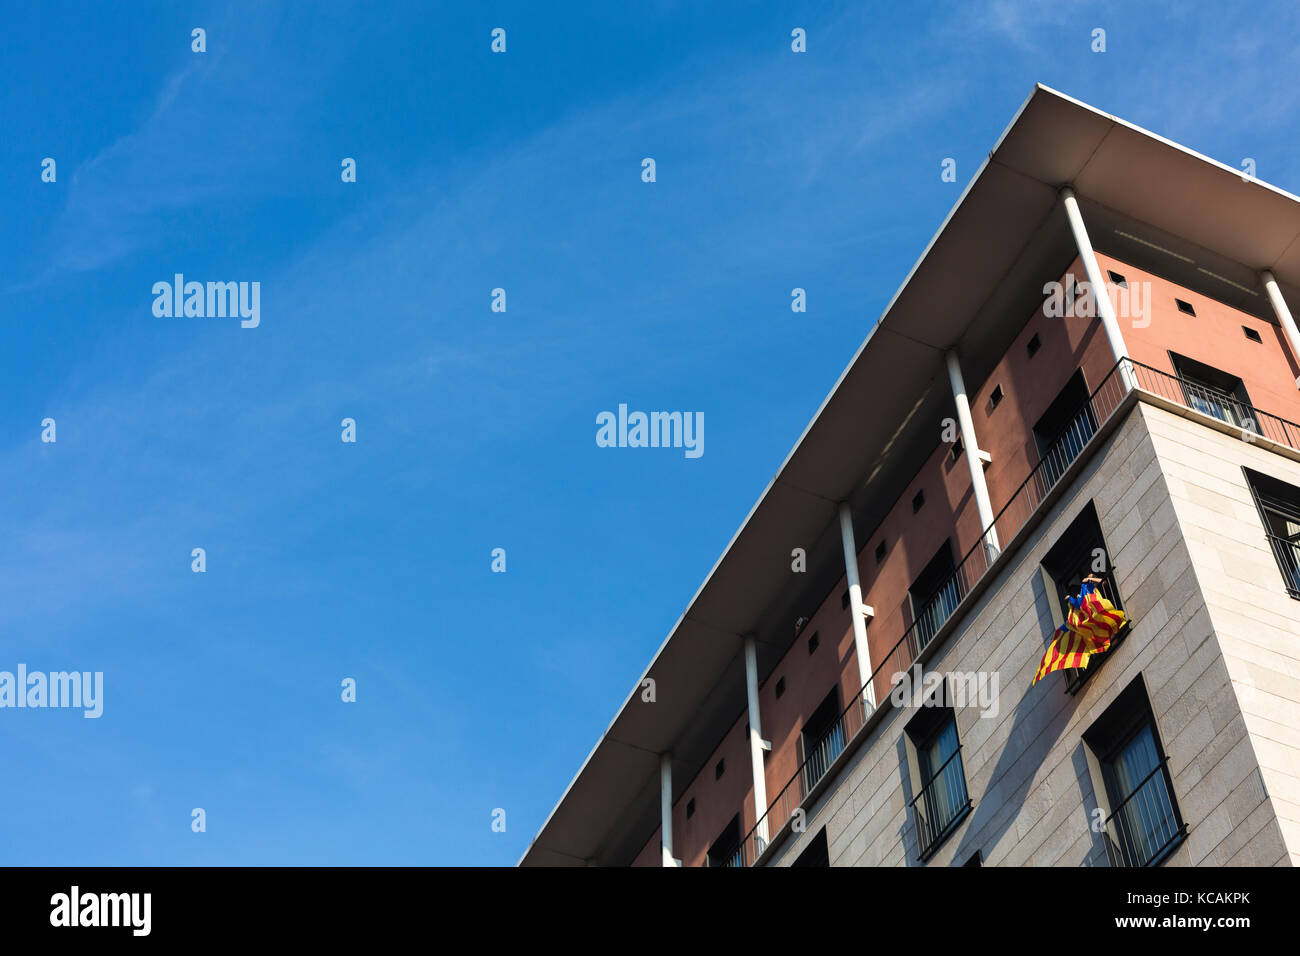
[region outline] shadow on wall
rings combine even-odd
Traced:
[[[1048,687],[1023,687],[1012,718],[1012,725],[982,794],[971,794],[975,806],[963,830],[953,861],[961,863],[977,850],[982,850],[987,860],[1004,835],[1014,826],[1027,799],[1035,774],[1044,758],[1056,744],[1068,723],[1074,698],[1064,695],[1051,695]],[[1044,651],[1051,640],[1054,626],[1049,596],[1040,574],[1031,576],[1037,621],[1046,635],[1041,645]],[[1057,708],[1046,723],[1041,725],[1043,709],[1053,706]],[[915,835],[909,855],[915,856]]]
[[[898,831],[898,836],[904,847],[904,859],[907,866],[925,866],[919,859],[919,844],[917,835],[915,813],[912,805],[916,795],[913,791],[908,766],[908,754],[904,737],[906,730],[897,737],[896,749],[905,810],[903,821]]]
[[[1068,861],[1061,861],[1060,865],[1070,865],[1094,867],[1101,866],[1109,866],[1103,830],[1098,828],[1104,820],[1104,812],[1100,809],[1093,786],[1084,745],[1081,741],[1072,754],[1072,761],[1075,771],[1075,777],[1082,792],[1082,804],[1084,815],[1083,825],[1087,826],[1091,837],[1090,846],[1082,858],[1072,864]],[[1066,821],[1062,821],[1062,825],[1066,825]]]

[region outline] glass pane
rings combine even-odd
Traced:
[[[959,757],[954,756],[958,753],[958,742],[955,721],[949,721],[927,749],[922,765],[926,785],[925,798],[926,815],[930,823],[929,839],[934,839],[951,823],[967,802],[963,769]]]
[[[927,751],[928,766],[927,781],[933,779],[940,771],[951,756],[957,751],[958,743],[955,721],[950,720],[934,739]]]
[[[1243,419],[1239,405],[1236,399],[1228,393],[1203,383],[1188,380],[1184,383],[1190,407],[1198,411],[1239,427]]]

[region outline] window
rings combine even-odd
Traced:
[[[956,575],[951,540],[947,539],[914,582],[909,591],[909,598],[916,635],[917,651],[925,647],[951,615],[964,596],[965,591],[960,576]]]
[[[1127,289],[1129,287],[1125,276],[1113,271],[1108,271],[1108,277],[1112,283],[1119,287]]]
[[[1053,627],[1061,626],[1070,610],[1068,598],[1077,597],[1083,578],[1092,575],[1102,578],[1097,591],[1118,609],[1123,609],[1094,505],[1090,502],[1079,514],[1044,558],[1042,566],[1049,595],[1055,594],[1053,605]],[[1066,669],[1067,692],[1074,694],[1113,656],[1131,628],[1127,622],[1112,638],[1108,651],[1092,656],[1086,669]]]
[[[1264,526],[1266,536],[1282,576],[1287,593],[1293,598],[1300,599],[1300,490],[1286,483],[1249,469],[1243,469]]]
[[[919,512],[925,503],[925,495],[923,489],[917,492],[912,501],[912,507],[913,513]]]
[[[1041,463],[1035,478],[1040,499],[1052,488],[1080,453],[1097,429],[1097,421],[1091,405],[1089,393],[1082,371],[1077,369],[1032,429]]]
[[[879,543],[875,551],[875,559],[877,564],[882,562],[886,554],[886,542],[882,539]]]
[[[1003,388],[999,385],[995,387],[990,395],[989,404],[989,411],[992,411],[1003,399]]]
[[[746,865],[741,841],[740,818],[737,813],[715,840],[708,850],[706,861],[707,867],[742,867]]]
[[[950,452],[951,460],[955,461],[959,460],[964,450],[964,446],[962,438],[959,436],[952,444]]]
[[[786,687],[785,678],[782,676],[777,682],[775,686],[775,698],[780,699],[784,694]]]
[[[1188,302],[1184,300],[1175,298],[1176,305],[1180,312],[1195,317],[1196,313],[1192,305]]]
[[[1183,356],[1171,352],[1170,355],[1182,389],[1187,407],[1237,427],[1256,431],[1253,410],[1248,395],[1240,378]]]
[[[1041,346],[1040,337],[1036,332],[1030,339],[1026,345],[1028,357],[1032,358],[1039,350]]]
[[[819,645],[819,632],[814,632],[809,639],[808,644],[808,651],[809,655],[813,654],[817,649]]]
[[[1137,677],[1083,736],[1099,806],[1107,814],[1102,836],[1110,866],[1155,866],[1167,858],[1186,833],[1174,794],[1165,756],[1141,676]]]
[[[695,799],[691,797],[686,806],[685,815],[688,820],[692,818],[695,812]]]
[[[1262,343],[1262,339],[1260,333],[1256,330],[1243,326],[1242,328],[1246,338],[1251,341],[1258,343]]]
[[[805,793],[810,792],[843,749],[846,741],[844,725],[840,720],[841,712],[838,687],[834,687],[805,722],[801,732],[801,744],[804,757],[804,773]]]
[[[791,865],[791,867],[830,867],[828,845],[825,826],[812,839]]]
[[[715,766],[715,780],[719,779],[724,775],[726,767],[725,764],[725,759],[720,759]]]
[[[850,602],[850,598],[849,591],[846,590],[842,595],[841,603],[842,609],[847,609]]]
[[[965,817],[972,807],[967,791],[954,711],[948,704],[946,683],[942,699],[932,698],[906,728],[910,772],[916,794],[911,803],[916,826],[919,860],[927,860]]]

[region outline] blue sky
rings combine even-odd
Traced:
[[[1262,179],[1300,191],[1298,8],[1265,2],[1234,18],[1218,4],[1178,3],[1135,14],[1126,3],[775,4],[652,2],[633,4],[326,4],[318,14],[289,4],[8,4],[0,83],[0,300],[6,339],[0,358],[0,669],[104,671],[104,716],[57,710],[0,710],[0,862],[23,864],[512,864],[519,856],[846,363],[1034,82],[1043,82],[1232,165],[1252,156]],[[260,281],[261,326],[245,331],[233,319],[155,318],[151,286],[179,271],[191,279]],[[595,415],[618,407],[703,411],[706,453],[596,447]],[[790,52],[791,28],[807,29],[808,53]],[[340,159],[357,159],[358,182],[340,182]],[[808,313],[790,312],[793,287],[807,288]],[[490,30],[507,29],[507,53],[490,53]],[[207,29],[207,53],[190,52],[191,28]],[[942,158],[957,159],[958,183],[940,182]],[[191,548],[207,549],[207,573],[191,573]],[[1107,53],[1089,51],[1092,28],[1107,29]],[[357,703],[340,702],[342,678],[357,679]],[[40,182],[42,158],[57,160],[57,183]],[[506,288],[508,312],[490,311],[492,288]],[[357,420],[357,443],[340,441],[342,418]],[[57,443],[40,442],[43,418],[57,420]],[[207,811],[207,833],[191,833],[192,808]],[[507,573],[490,572],[495,547],[507,549]],[[657,160],[657,183],[640,181],[645,156]],[[493,809],[506,809],[506,833],[491,831]]]

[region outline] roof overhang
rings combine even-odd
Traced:
[[[672,752],[675,800],[745,709],[742,634],[757,638],[760,676],[769,674],[794,641],[794,619],[809,615],[844,574],[835,502],[850,500],[859,532],[873,529],[936,445],[933,424],[952,406],[943,366],[945,350],[958,346],[969,388],[981,383],[1043,298],[1042,283],[1059,276],[1076,254],[1058,195],[1063,184],[1073,185],[1096,248],[1209,293],[1220,300],[1271,319],[1256,275],[1271,268],[1289,301],[1300,302],[1300,198],[1043,86],[1036,86],[941,226],[706,579],[521,859],[521,865],[606,865],[628,863],[658,826],[660,752]],[[796,589],[790,573],[791,542],[807,542],[809,568]],[[641,684],[649,676],[657,685],[655,704],[641,702]]]

